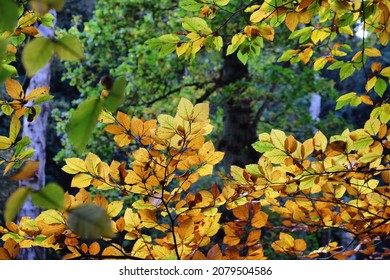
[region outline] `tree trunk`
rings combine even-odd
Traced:
[[[21,185],[30,187],[35,190],[39,190],[45,186],[46,143],[46,134],[50,109],[50,105],[46,102],[41,105],[41,112],[37,116],[35,121],[30,122],[24,117],[23,124],[23,136],[29,136],[31,143],[30,147],[35,148],[34,160],[39,161],[39,168],[35,177],[22,181],[21,180]],[[50,86],[51,73],[50,64],[49,62],[48,64],[37,72],[31,79],[28,87],[26,91],[27,96],[34,88]],[[22,217],[29,217],[33,219],[39,215],[40,209],[33,205],[30,199],[26,201],[19,213],[18,220]],[[19,257],[22,259],[45,259],[45,251],[42,249],[30,249],[21,250]],[[38,28],[42,36],[52,38],[54,37],[54,28],[45,27],[41,25]],[[56,11],[50,11],[55,16],[56,18]]]
[[[224,108],[223,132],[221,141],[219,142],[218,149],[224,151],[225,155],[223,161],[224,168],[226,173],[229,174],[231,165],[237,165],[242,167],[246,164],[256,162],[258,156],[252,147],[252,143],[256,142],[256,126],[253,122],[253,111],[249,105],[249,101],[241,97],[241,91],[237,89],[237,92],[226,101],[223,108]],[[233,83],[242,79],[248,78],[248,68],[240,62],[235,54],[224,57],[224,61],[221,73],[221,79],[223,84],[225,85]]]

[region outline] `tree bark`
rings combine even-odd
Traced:
[[[33,160],[39,161],[39,167],[36,176],[26,180],[21,181],[21,185],[30,187],[35,190],[38,190],[44,187],[46,183],[45,178],[46,152],[46,135],[48,122],[48,118],[50,111],[50,105],[46,102],[41,105],[41,112],[37,116],[35,121],[30,122],[24,117],[23,124],[23,136],[28,136],[31,142],[31,146],[35,151]],[[26,91],[26,95],[36,88],[50,86],[51,73],[50,64],[49,62],[48,64],[38,71],[31,79],[28,87]],[[29,198],[19,212],[18,221],[23,217],[29,217],[32,219],[36,218],[40,213],[40,209],[31,203]],[[45,259],[45,253],[44,249],[30,249],[21,250],[19,257],[22,259]],[[55,27],[51,28],[40,25],[38,28],[42,36],[50,38],[54,38],[54,31]],[[56,18],[56,11],[50,11],[55,16]]]
[[[258,156],[252,147],[252,143],[256,142],[256,126],[253,121],[253,112],[248,100],[240,96],[242,91],[238,89],[236,93],[227,100],[223,106],[224,111],[223,130],[222,138],[218,145],[218,149],[224,151],[225,155],[223,161],[223,165],[226,173],[229,174],[231,165],[235,165],[243,167],[246,164],[256,162]],[[221,79],[223,84],[226,85],[248,78],[249,74],[247,67],[241,63],[235,54],[224,56],[224,62],[221,71]]]

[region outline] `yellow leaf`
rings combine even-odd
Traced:
[[[119,214],[123,207],[123,201],[113,201],[108,205],[107,209],[107,213],[112,219],[112,217],[116,217]]]
[[[14,115],[11,120],[10,129],[9,136],[10,134],[10,140],[14,143],[16,139],[19,134],[21,127],[21,123],[19,119],[19,118],[16,117],[16,115]]]
[[[209,105],[205,103],[199,103],[195,105],[193,109],[192,118],[193,122],[202,122],[208,120],[209,116]]]
[[[49,87],[40,87],[33,90],[29,93],[28,94],[26,98],[27,100],[31,100],[30,101],[46,95],[49,93]]]
[[[318,58],[314,61],[313,68],[316,71],[323,69],[328,61],[329,60],[325,57],[323,56]]]
[[[261,211],[258,211],[253,217],[251,223],[253,227],[260,228],[265,226],[267,222],[268,218],[268,215],[265,213]]]
[[[390,66],[388,67],[386,67],[382,69],[380,73],[381,75],[386,77],[389,78],[390,78]]]
[[[378,57],[382,55],[380,51],[376,48],[365,48],[364,51],[365,54],[370,57]]]
[[[141,221],[137,213],[134,213],[131,208],[127,208],[124,215],[125,225],[125,230],[130,232],[135,229],[137,229],[140,225]]]
[[[171,116],[163,114],[162,114],[157,117],[160,127],[157,128],[156,133],[157,136],[162,139],[169,139],[173,137],[176,133],[176,130],[178,126],[178,122],[177,119],[176,119]]]
[[[263,154],[263,156],[267,158],[274,164],[280,164],[284,162],[284,160],[289,156],[284,151],[276,149],[270,151],[268,151]]]
[[[65,159],[66,164],[63,168],[62,166],[62,170],[69,174],[75,174],[83,172],[87,172],[87,168],[85,163],[82,159],[76,158],[67,158],[69,159]]]
[[[280,130],[272,129],[270,135],[270,139],[273,144],[275,148],[282,150],[284,150],[284,144],[287,137],[286,136],[284,132]]]
[[[177,116],[178,116],[184,120],[188,121],[191,120],[192,113],[193,109],[193,105],[192,104],[189,100],[185,98],[181,98],[181,99],[177,108]]]
[[[377,80],[377,77],[375,76],[371,77],[367,82],[365,88],[367,92],[371,90],[375,85]]]
[[[91,184],[91,180],[92,182],[93,178],[91,175],[83,173],[81,173],[74,176],[71,183],[71,187],[84,188],[89,187]]]
[[[314,137],[313,136],[314,144],[314,148],[318,151],[322,151],[323,153],[326,149],[327,145],[327,139],[325,135],[320,131],[317,131]]]
[[[381,122],[377,119],[372,118],[367,121],[366,122],[364,126],[365,131],[366,131],[371,135],[373,136],[378,134],[379,130],[381,126]]]
[[[250,17],[250,21],[254,23],[257,23],[261,21],[267,17],[268,15],[268,13],[267,13],[263,10],[260,9],[252,13]]]
[[[323,41],[328,37],[330,36],[331,32],[329,29],[330,28],[324,28],[322,29],[315,29],[311,34],[311,40],[312,40],[314,44],[316,44]]]
[[[293,248],[294,246],[294,239],[291,235],[281,232],[279,236],[280,241],[281,240],[287,245],[286,248]]]
[[[39,166],[39,162],[37,161],[27,160],[23,165],[21,169],[17,171],[17,173],[11,176],[10,179],[16,181],[20,180],[24,180],[32,177],[37,173]]]
[[[13,143],[11,139],[7,137],[3,136],[0,136],[0,150],[5,150],[9,148],[10,148]]]
[[[24,92],[21,85],[20,85],[18,81],[10,79],[7,79],[5,84],[6,86],[6,90],[9,96],[10,96],[15,99],[23,99],[24,97]]]
[[[101,159],[96,155],[92,153],[88,153],[85,160],[85,164],[88,172],[93,175],[98,175],[98,166],[101,161]]]

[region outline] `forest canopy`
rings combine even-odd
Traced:
[[[389,102],[390,63],[389,59],[390,5],[389,0],[296,0],[237,1],[233,0],[200,0],[160,1],[158,6],[154,1],[125,0],[121,1],[7,0],[0,3],[0,77],[1,93],[0,166],[3,178],[0,204],[3,212],[0,227],[0,259],[173,259],[177,260],[220,259],[387,259],[390,254],[390,159]]]

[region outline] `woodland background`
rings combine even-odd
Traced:
[[[56,14],[55,34],[60,37],[70,34],[79,40],[84,58],[78,62],[53,56],[50,66],[50,93],[55,98],[43,104],[41,114],[47,117],[42,124],[31,122],[32,126],[43,126],[37,133],[45,137],[35,141],[44,141],[45,152],[36,150],[35,158],[41,163],[32,179],[15,180],[15,169],[0,180],[0,225],[5,225],[4,214],[7,199],[21,186],[54,183],[74,196],[77,192],[71,186],[74,175],[64,171],[65,159],[84,158],[91,152],[107,163],[112,160],[128,163],[133,162],[137,143],[122,145],[109,134],[103,123],[98,123],[87,143],[75,144],[68,138],[80,136],[68,134],[69,120],[79,104],[91,98],[99,98],[104,90],[111,90],[115,77],[125,77],[127,84],[123,98],[118,105],[119,111],[142,120],[158,119],[161,114],[174,115],[184,98],[194,104],[208,102],[210,112],[210,123],[215,127],[208,137],[214,144],[216,150],[224,152],[223,160],[215,164],[213,175],[199,179],[192,187],[195,193],[204,190],[210,191],[212,187],[222,189],[225,181],[232,179],[231,166],[243,167],[258,162],[261,154],[252,144],[260,140],[258,135],[276,130],[284,133],[303,143],[320,131],[329,139],[333,135],[341,135],[346,128],[351,131],[364,127],[374,107],[388,103],[389,91],[386,86],[379,96],[372,92],[370,102],[355,104],[349,100],[349,106],[341,106],[339,97],[350,92],[367,92],[367,76],[377,74],[370,65],[380,65],[378,72],[390,64],[390,46],[378,43],[374,33],[363,34],[358,31],[362,24],[349,19],[354,35],[342,35],[337,38],[347,51],[340,61],[350,61],[355,53],[363,48],[374,48],[382,54],[368,57],[367,69],[357,70],[346,79],[340,73],[325,68],[313,70],[304,59],[296,64],[290,57],[282,59],[286,50],[297,48],[301,42],[289,38],[292,28],[290,24],[281,25],[272,41],[265,41],[258,55],[239,59],[235,54],[224,56],[229,44],[222,45],[219,51],[200,51],[189,61],[161,49],[162,42],[152,40],[167,33],[181,35],[183,17],[194,15],[217,22],[218,32],[230,36],[248,23],[243,8],[263,4],[263,0],[245,4],[238,1],[194,1],[154,1],[128,0],[118,1],[96,0],[68,0]],[[376,237],[371,236],[373,241],[369,246],[347,231],[321,225],[309,235],[299,223],[288,223],[273,211],[265,210],[268,220],[257,237],[253,244],[261,245],[264,257],[275,259],[306,258],[311,255],[306,246],[312,248],[311,257],[364,259],[389,258],[388,217],[384,217],[387,228]],[[212,255],[209,250],[222,257],[249,255],[251,246],[236,244],[238,254],[228,252],[229,242],[224,239],[228,230],[220,228],[213,236],[220,248],[210,247],[202,255],[193,253],[192,258]],[[98,242],[81,237],[77,244],[79,252],[85,252],[84,258],[101,258],[105,242]],[[18,73],[16,78],[26,92],[31,81],[22,62],[23,43],[19,46],[12,64]],[[65,246],[58,239],[53,243],[60,246],[30,252],[23,258],[63,258],[65,254],[57,250]],[[110,202],[117,200],[120,193],[127,195],[125,189],[104,191],[92,187],[88,190],[92,198],[103,196]],[[248,219],[256,214],[231,212],[226,209],[219,223],[226,225],[231,221]],[[291,242],[290,237],[279,235],[282,231],[294,235],[296,244],[281,250],[275,249],[275,241]],[[10,119],[3,111],[0,118],[0,135],[8,135]],[[388,146],[384,146],[382,167],[388,167]],[[129,254],[124,257],[153,258],[148,255]],[[122,247],[130,252],[135,244],[131,242]],[[135,198],[122,198],[126,205],[131,205]],[[167,256],[176,255],[173,248],[167,246]],[[388,181],[379,178],[384,189],[388,187]],[[383,208],[388,210],[389,200],[385,199]],[[252,233],[247,227],[242,233],[246,236]],[[74,257],[84,257],[67,248]],[[18,218],[32,215],[21,212]],[[389,1],[379,1],[385,5],[389,5]],[[155,238],[148,228],[148,236]],[[289,198],[282,197],[283,204]],[[305,245],[298,244],[304,238]],[[325,46],[328,39],[321,40]],[[6,165],[0,167],[2,174]],[[4,86],[1,94],[6,95]],[[218,10],[214,16],[213,7]]]

